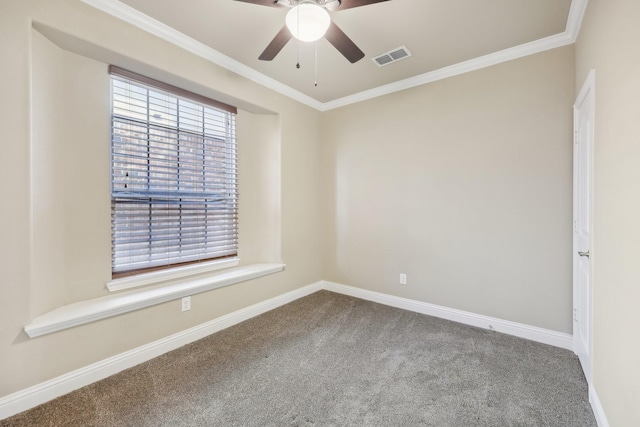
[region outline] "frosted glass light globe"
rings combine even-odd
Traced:
[[[302,41],[309,42],[318,40],[324,36],[331,22],[328,12],[323,8],[314,4],[305,3],[297,6],[290,10],[286,17],[286,25],[294,37]]]

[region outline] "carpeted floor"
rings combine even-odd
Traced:
[[[318,425],[417,426],[597,426],[588,401],[587,386],[575,355],[568,351],[505,335],[328,292],[321,291],[125,371],[33,409],[0,422],[0,426],[302,426]]]

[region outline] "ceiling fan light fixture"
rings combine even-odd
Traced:
[[[294,37],[302,41],[309,42],[318,40],[324,36],[331,23],[329,14],[324,8],[312,3],[303,3],[293,8],[287,13],[286,20],[286,26]]]

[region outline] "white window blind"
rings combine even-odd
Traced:
[[[112,66],[110,70],[112,85],[112,137],[111,152],[112,174],[112,270],[114,274],[144,270],[184,263],[237,256],[237,214],[238,210],[237,177],[237,156],[235,136],[235,108]]]

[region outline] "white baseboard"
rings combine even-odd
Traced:
[[[251,318],[323,289],[386,305],[496,331],[571,350],[573,349],[573,340],[571,335],[440,306],[349,286],[325,281],[320,281],[256,304],[145,345],[95,363],[4,397],[0,399],[0,420],[36,406],[168,352]],[[609,427],[594,389],[590,396],[599,427]]]
[[[1,398],[0,399],[0,420],[34,407],[53,399],[122,371],[224,329],[316,292],[322,288],[322,282],[317,282],[226,315],[205,323],[131,350],[95,363]]]
[[[473,313],[400,297],[330,282],[322,281],[322,288],[327,290],[386,305],[457,322],[486,329],[492,330],[573,351],[573,335],[554,331]]]
[[[591,405],[598,427],[609,427],[609,424],[603,408],[595,389],[591,383],[589,386],[589,401]]]

